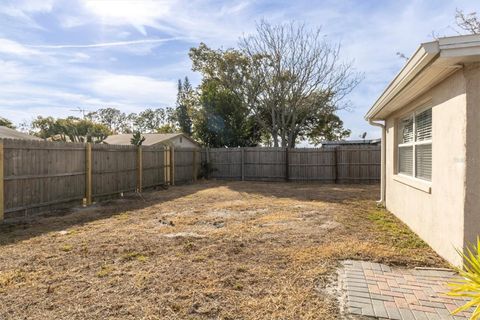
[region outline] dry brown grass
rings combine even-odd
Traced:
[[[0,227],[0,319],[275,319],[338,319],[338,305],[335,296],[324,290],[334,276],[339,259],[366,259],[394,265],[444,266],[445,262],[406,228],[388,213],[375,208],[377,186],[362,186],[237,182],[204,182],[198,184],[145,193],[145,202],[135,197],[110,202],[91,208],[76,210],[68,215],[38,219],[28,224],[7,225]]]

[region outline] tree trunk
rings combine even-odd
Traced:
[[[274,147],[278,147],[279,145],[278,137],[278,133],[276,132],[272,132],[272,136],[274,144]]]
[[[289,142],[289,148],[295,148],[296,145],[297,133],[292,133],[294,134],[291,134]]]
[[[283,127],[282,128],[280,131],[281,135],[280,133],[281,141],[281,147],[283,147],[284,148],[288,146],[288,139],[285,131]]]

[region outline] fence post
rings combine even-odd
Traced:
[[[245,179],[245,148],[241,148],[241,180],[244,181]]]
[[[86,172],[85,181],[85,188],[86,186],[85,193],[86,205],[91,205],[92,203],[92,144],[87,142],[86,146],[85,159],[85,168]]]
[[[141,193],[142,192],[142,188],[143,170],[143,165],[142,152],[142,148],[143,147],[139,146],[137,148],[137,192]]]
[[[196,164],[196,154],[197,152],[195,148],[193,151],[193,162],[192,166],[193,172],[193,181],[196,181],[197,180],[197,176],[196,171],[197,171]]]
[[[4,152],[3,141],[0,140],[0,223],[3,223],[4,219],[4,214],[5,208],[4,201],[5,203],[4,194]]]
[[[175,165],[174,163],[175,159],[174,152],[174,148],[172,145],[170,148],[170,183],[171,185],[175,185]]]
[[[289,149],[287,146],[285,149],[286,163],[285,161],[286,166],[285,167],[286,171],[285,176],[285,180],[288,181],[290,180],[289,167]]]
[[[164,155],[163,153],[164,159],[164,163],[163,161],[164,167],[164,184],[167,185],[169,184],[169,148],[168,146],[164,146]]]
[[[339,183],[338,182],[339,169],[338,166],[338,147],[335,147],[334,150],[334,157],[335,173],[335,184]]]
[[[210,177],[210,162],[209,147],[206,147],[205,149],[206,157],[205,155],[206,161],[205,170],[205,174],[207,181]]]

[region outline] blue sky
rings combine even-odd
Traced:
[[[478,9],[479,1],[397,1],[375,0],[340,1],[239,1],[81,0],[0,0],[0,115],[17,123],[34,118],[38,115],[62,117],[81,114],[72,110],[77,107],[92,110],[107,106],[115,107],[127,112],[137,112],[147,108],[174,106],[177,79],[188,76],[196,86],[201,76],[192,72],[188,54],[189,48],[203,42],[214,48],[235,46],[239,37],[254,31],[256,22],[265,19],[272,23],[281,23],[293,20],[306,23],[312,27],[320,27],[328,38],[342,43],[342,58],[354,61],[356,70],[364,73],[365,78],[349,97],[352,102],[352,110],[339,112],[347,128],[352,129],[352,138],[356,138],[365,130],[370,138],[378,137],[379,132],[364,121],[363,115],[405,62],[395,54],[401,52],[410,55],[421,42],[432,41],[432,30],[444,36],[457,34],[453,29],[455,9],[459,8],[469,12]]]

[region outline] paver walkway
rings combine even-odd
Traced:
[[[349,314],[368,316],[383,319],[414,320],[455,319],[468,319],[469,314],[465,313],[451,316],[449,312],[466,303],[463,298],[446,297],[445,293],[449,291],[445,283],[456,277],[454,271],[430,269],[394,269],[382,264],[360,261],[353,261],[349,260],[344,262],[341,276],[342,286],[346,291],[347,295],[346,310]]]

